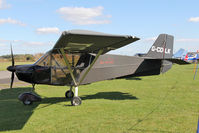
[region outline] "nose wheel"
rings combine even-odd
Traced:
[[[31,105],[32,103],[32,101],[28,99],[23,99],[23,101],[22,101],[24,105]]]
[[[23,104],[26,105],[30,105],[34,102],[42,101],[41,100],[41,98],[35,94],[31,92],[25,92],[21,94],[18,96],[18,98],[21,102],[22,101]]]

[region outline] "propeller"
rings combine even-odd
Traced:
[[[11,77],[11,81],[10,86],[11,90],[13,85],[14,79],[14,75],[15,77],[14,72],[16,71],[15,68],[15,63],[13,54],[12,45],[11,46],[11,55],[12,61],[12,65],[7,68],[8,71],[12,72]]]

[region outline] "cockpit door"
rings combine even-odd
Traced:
[[[61,54],[57,53],[58,54],[52,54],[52,59],[51,76],[51,83],[55,85],[70,85],[72,80],[68,69]],[[67,59],[68,58],[70,65],[74,68],[78,61],[80,57],[80,55],[76,54],[66,54]]]
[[[51,74],[50,67],[48,66],[35,66],[35,70],[34,77],[35,83],[42,84],[50,84],[51,82],[50,83]]]
[[[34,77],[33,75],[35,83],[42,84],[50,84],[51,82],[51,71],[50,67],[51,69],[50,60],[51,62],[50,52],[48,52],[42,56],[35,64],[34,71]]]

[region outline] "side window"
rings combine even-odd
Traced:
[[[43,63],[42,61],[40,65],[43,66],[50,66],[50,56],[47,56],[43,61]]]
[[[52,65],[53,67],[62,68],[67,68],[66,64],[65,63],[64,59],[61,54],[52,54]],[[71,66],[76,66],[77,63],[80,57],[80,55],[78,54],[66,54],[66,56]]]
[[[49,53],[47,53],[41,57],[35,64],[39,66],[50,66],[50,57]]]
[[[68,69],[65,63],[63,56],[61,54],[57,53],[58,54],[52,54],[52,59],[51,76],[51,80],[52,84],[64,84],[69,83],[70,80],[71,82],[71,77]],[[66,54],[66,56],[71,66],[76,66],[77,63],[80,57],[80,55],[76,54]]]
[[[59,54],[52,54],[52,67],[60,68],[64,68],[65,64],[64,65],[64,61],[61,55]]]

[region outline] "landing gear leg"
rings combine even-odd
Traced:
[[[35,89],[35,84],[33,82],[31,91],[34,91]]]
[[[81,104],[81,99],[82,98],[78,97],[78,85],[82,85],[81,84],[85,78],[88,73],[91,69],[99,57],[103,52],[104,51],[103,47],[101,50],[100,48],[97,54],[91,64],[89,62],[89,66],[88,68],[79,81],[80,82],[76,82],[76,79],[74,75],[75,68],[74,67],[74,59],[72,59],[72,67],[71,64],[70,65],[69,61],[66,56],[65,50],[64,48],[60,48],[59,50],[58,48],[58,53],[60,50],[62,57],[63,55],[63,58],[67,67],[68,67],[69,72],[73,82],[73,84],[75,87],[75,97],[72,98],[71,103],[72,105],[76,106]],[[74,58],[73,56],[72,58]],[[73,66],[73,70],[72,68]]]
[[[71,103],[74,107],[75,106],[81,105],[81,99],[82,98],[78,97],[78,86],[76,86],[75,89],[75,96],[72,98]]]

